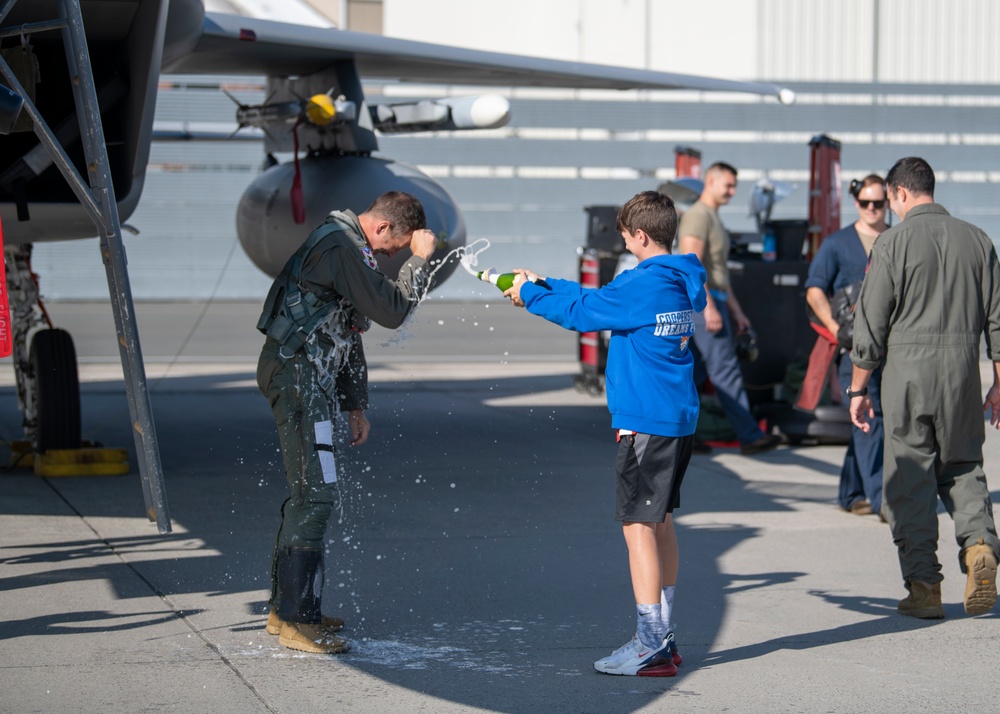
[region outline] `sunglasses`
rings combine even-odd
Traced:
[[[886,199],[876,200],[864,200],[858,199],[858,202],[861,208],[866,209],[871,208],[880,209],[884,207],[886,203]]]

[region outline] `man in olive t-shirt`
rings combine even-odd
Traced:
[[[701,261],[707,273],[706,289],[708,294],[707,305],[703,313],[695,313],[695,353],[703,363],[721,404],[741,444],[741,453],[749,455],[772,449],[780,443],[780,436],[762,433],[751,413],[733,341],[733,320],[738,332],[746,330],[750,324],[731,288],[727,263],[731,240],[718,215],[718,208],[731,200],[737,186],[737,170],[728,164],[717,162],[706,170],[704,188],[699,200],[683,215],[678,232],[678,253],[694,253]]]

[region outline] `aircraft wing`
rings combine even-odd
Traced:
[[[777,97],[784,103],[792,103],[794,96],[790,91],[769,83],[744,82],[681,74],[472,50],[329,28],[309,27],[218,13],[206,13],[200,36],[191,36],[183,50],[164,58],[164,71],[173,73],[212,74],[255,74],[275,76],[308,75],[327,68],[341,60],[354,61],[362,78],[371,79],[391,79],[407,82],[488,86],[525,86],[612,89],[686,89],[741,92]]]

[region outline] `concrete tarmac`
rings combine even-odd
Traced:
[[[940,514],[946,620],[924,621],[897,616],[895,602],[905,594],[891,537],[877,517],[845,514],[834,505],[843,447],[785,447],[753,459],[725,449],[693,457],[676,517],[681,554],[675,621],[684,662],[675,678],[612,677],[594,672],[591,663],[630,639],[636,624],[624,542],[613,516],[614,441],[604,400],[575,392],[575,337],[505,304],[429,303],[393,342],[387,331],[374,331],[366,341],[372,375],[371,441],[343,457],[340,507],[329,532],[324,610],[347,619],[352,652],[335,657],[292,653],[265,632],[269,557],[285,487],[270,410],[254,385],[257,305],[140,304],[137,309],[174,531],[162,536],[145,517],[137,469],[124,477],[42,478],[16,468],[0,476],[0,712],[359,712],[929,712],[995,712],[1000,698],[997,611],[971,619],[961,610],[963,588],[951,520]],[[81,365],[84,438],[134,450],[108,305],[49,305],[55,322],[75,333]],[[6,440],[19,438],[20,422],[9,361],[0,367],[0,428]],[[988,472],[1000,453],[1000,434],[989,432],[985,447]]]

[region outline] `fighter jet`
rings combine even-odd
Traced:
[[[491,94],[443,100],[375,104],[366,100],[361,79],[459,85],[637,89],[687,89],[747,92],[793,101],[791,91],[771,85],[469,50],[329,28],[317,28],[206,11],[201,0],[1,0],[0,5],[0,71],[4,84],[23,101],[19,118],[10,118],[9,134],[0,138],[0,210],[13,325],[13,359],[26,435],[36,450],[75,448],[80,445],[80,401],[72,337],[48,323],[30,265],[32,243],[99,236],[108,278],[147,509],[162,533],[171,529],[121,238],[122,225],[139,203],[150,151],[157,87],[161,73],[266,76],[267,100],[259,106],[236,105],[236,125],[263,129],[265,153],[295,152],[296,160],[271,166],[248,186],[238,206],[236,225],[241,244],[256,265],[273,277],[305,236],[333,207],[361,210],[387,189],[408,191],[423,201],[430,226],[440,237],[437,261],[466,241],[462,213],[446,189],[411,165],[375,156],[378,133],[476,129],[501,126],[509,120],[509,106],[502,96]],[[402,253],[380,267],[392,276],[408,255]],[[443,265],[435,280],[444,281],[455,266]]]

